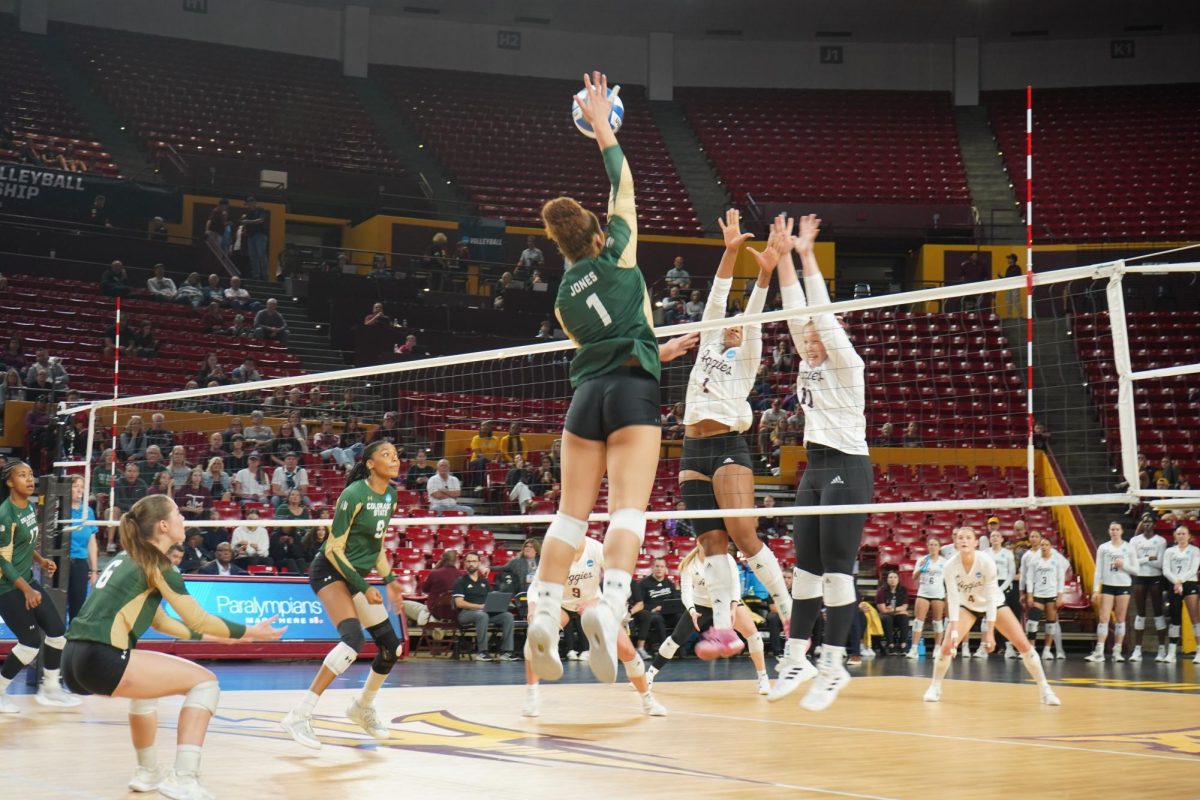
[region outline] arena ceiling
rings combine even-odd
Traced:
[[[978,37],[988,40],[1087,37],[1120,37],[1200,32],[1200,1],[1188,0],[607,0],[599,6],[583,0],[356,0],[351,4],[369,6],[373,13],[527,28],[545,28],[615,35],[638,35],[653,31],[693,37],[790,40],[899,41],[944,41],[959,37]],[[285,0],[301,4],[338,7],[349,4],[343,0]]]

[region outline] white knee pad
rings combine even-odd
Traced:
[[[1123,623],[1115,623],[1114,629],[1115,635],[1119,638],[1124,636],[1126,632],[1126,624],[1122,622]]]
[[[51,648],[60,650],[64,649],[67,640],[65,636],[57,636],[55,637],[47,637],[43,640],[45,645]]]
[[[1168,634],[1170,639],[1175,640],[1180,638],[1181,632],[1181,625],[1172,625],[1169,626]]]
[[[764,650],[764,646],[762,638],[757,632],[748,638],[748,652],[752,654],[762,653]]]
[[[207,711],[211,714],[215,712],[219,703],[220,691],[218,682],[214,680],[201,683],[192,688],[184,697],[183,708],[199,708]]]
[[[672,637],[668,637],[663,642],[658,650],[658,654],[668,660],[672,659],[678,650],[679,645]]]
[[[925,620],[918,619],[912,622],[912,629],[914,633],[918,635],[922,633],[925,626]]]
[[[945,622],[942,620],[933,620],[932,623],[932,629],[935,634],[943,632],[945,627]]]
[[[1103,640],[1107,636],[1109,629],[1109,624],[1106,622],[1098,623],[1096,631],[1097,639]]]
[[[133,716],[139,716],[153,714],[157,712],[158,701],[155,699],[135,699],[130,702],[129,714]]]
[[[26,665],[30,664],[37,656],[39,652],[37,648],[18,643],[14,645],[11,651],[11,656],[17,659],[21,664]]]
[[[792,598],[798,600],[807,600],[822,597],[824,592],[824,585],[820,576],[795,567],[793,573]]]
[[[623,662],[626,670],[626,674],[629,679],[639,678],[644,676],[646,671],[643,659],[635,653],[634,658],[629,661]]]
[[[583,541],[587,532],[587,522],[570,516],[558,511],[547,529],[546,540],[557,539],[567,544],[575,551]]]
[[[357,659],[357,654],[355,650],[344,642],[340,642],[328,653],[323,661],[323,665],[335,675],[340,675]]]
[[[1142,616],[1135,616],[1134,625],[1134,631],[1141,631],[1145,629],[1146,618]]]
[[[646,526],[645,511],[634,508],[623,508],[612,512],[606,534],[610,533],[615,530],[628,530],[634,532],[640,545],[644,541]]]
[[[1165,629],[1168,627],[1167,620],[1166,616],[1156,616],[1155,619],[1155,629],[1160,631]]]
[[[831,608],[840,607],[855,604],[857,600],[854,579],[850,575],[838,573],[829,573],[822,577],[823,587],[823,596],[826,607]]]

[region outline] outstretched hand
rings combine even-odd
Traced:
[[[799,232],[794,241],[794,248],[798,254],[811,253],[820,231],[821,219],[814,214],[800,216]]]
[[[611,128],[610,120],[615,100],[619,93],[620,85],[614,86],[611,97],[608,93],[607,76],[595,70],[591,75],[583,74],[585,88],[584,97],[578,101],[581,109],[583,119],[590,124],[594,131],[602,127]]]
[[[769,274],[773,272],[783,256],[790,252],[792,245],[792,238],[791,233],[794,221],[782,213],[773,220],[766,248],[761,251],[750,249],[751,253],[761,271]]]
[[[740,231],[740,212],[736,209],[727,209],[724,219],[718,218],[717,222],[722,232],[726,250],[735,250],[748,240],[753,238],[754,234]]]
[[[664,363],[674,360],[694,348],[698,343],[700,334],[696,332],[692,332],[680,336],[667,341],[659,346],[660,361]]]

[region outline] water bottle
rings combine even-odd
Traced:
[[[926,654],[926,647],[923,635],[918,641],[918,656],[923,658]]]

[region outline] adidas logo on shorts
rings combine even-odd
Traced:
[[[830,481],[830,485],[844,485],[844,481],[840,475],[836,476]]]
[[[729,464],[734,463],[734,459],[730,458],[732,457],[728,457],[721,463],[725,464]]]

